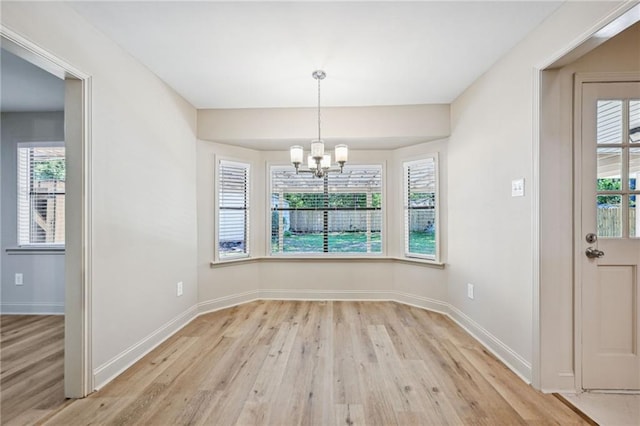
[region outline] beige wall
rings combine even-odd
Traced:
[[[193,108],[147,69],[82,19],[68,5],[57,3],[3,2],[1,19],[3,25],[92,77],[91,153],[92,193],[92,288],[92,336],[91,349],[96,387],[101,385],[185,321],[197,302],[196,261],[196,203],[195,194],[196,112]],[[176,297],[177,281],[184,281],[184,297]]]
[[[575,73],[604,72],[640,72],[640,24],[636,24],[574,62],[559,69],[545,71],[542,82],[541,153],[540,163],[541,175],[541,304],[547,314],[540,319],[544,338],[541,343],[541,353],[545,360],[542,371],[542,381],[548,389],[574,389],[574,300],[573,263],[574,247],[573,218],[573,111],[574,77]]]
[[[322,108],[322,137],[330,143],[334,141],[347,141],[352,149],[376,150],[380,141],[394,148],[445,138],[450,134],[449,105],[428,105]],[[221,142],[228,142],[259,150],[269,150],[286,149],[295,143],[305,143],[317,137],[317,110],[313,108],[271,108],[269,109],[237,109],[229,110],[211,109],[198,111],[198,135],[199,139]]]
[[[536,68],[551,63],[631,5],[613,2],[566,2],[552,15],[454,101],[451,108],[452,120],[448,151],[449,159],[449,237],[448,241],[449,303],[486,336],[485,343],[491,347],[495,338],[512,356],[512,365],[525,379],[539,381],[532,374],[532,366],[538,359],[545,370],[555,355],[545,353],[539,359],[534,346],[534,304],[536,300],[534,277],[535,220],[533,192],[534,184],[534,120]],[[512,198],[510,192],[511,180],[525,177],[525,197]],[[466,298],[466,283],[475,283],[475,300]],[[552,316],[543,304],[539,315],[546,319]],[[553,389],[554,383],[544,382],[542,387]]]

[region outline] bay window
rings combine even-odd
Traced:
[[[272,166],[270,172],[271,198],[271,227],[270,250],[271,254],[319,253],[344,254],[382,254],[382,165],[346,165],[342,173],[332,172],[319,179],[307,173],[297,174],[292,166]]]
[[[224,260],[249,256],[249,178],[250,168],[249,164],[220,160],[218,164],[218,209],[217,232],[217,251],[219,260]]]
[[[438,236],[437,173],[437,158],[434,156],[418,160],[403,163],[404,175],[404,233],[405,257],[411,257],[421,258],[438,261]]]

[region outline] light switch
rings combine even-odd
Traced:
[[[512,180],[512,197],[520,197],[524,196],[524,178],[519,178],[521,179]]]

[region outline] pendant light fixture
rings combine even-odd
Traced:
[[[296,174],[301,172],[312,173],[315,177],[322,178],[330,171],[342,173],[344,165],[347,161],[348,157],[348,146],[343,144],[336,145],[335,150],[335,159],[340,168],[338,169],[331,169],[331,153],[325,153],[324,142],[321,137],[321,118],[320,89],[321,81],[326,77],[326,73],[321,70],[317,70],[312,73],[313,78],[317,80],[318,84],[318,138],[311,142],[310,154],[307,158],[307,165],[308,169],[300,169],[300,165],[303,163],[304,155],[304,148],[299,145],[290,147],[290,159],[296,170]]]

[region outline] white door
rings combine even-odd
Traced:
[[[640,214],[636,214],[636,207],[640,201],[640,81],[619,83],[582,83],[582,107],[575,112],[581,115],[581,187],[581,246],[582,316],[582,383],[584,389],[640,390],[640,318],[639,314],[640,300],[639,272],[640,258]]]

